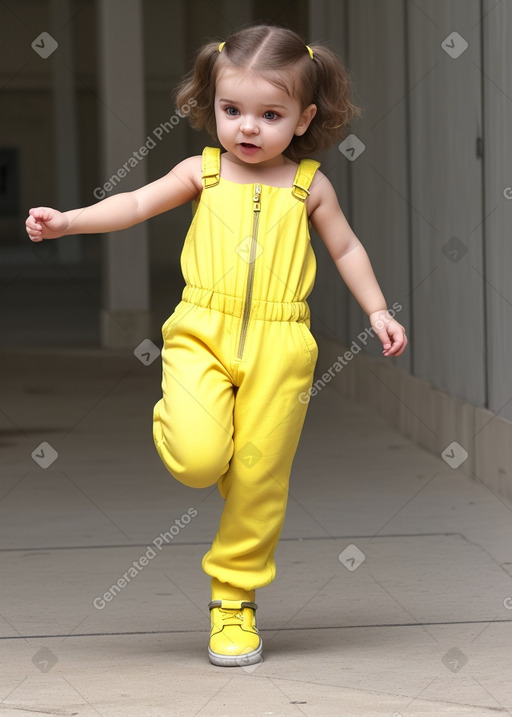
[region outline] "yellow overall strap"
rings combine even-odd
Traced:
[[[214,186],[218,184],[220,180],[220,148],[210,147],[206,146],[204,149],[202,155],[202,177],[203,187],[206,189]]]
[[[309,189],[315,173],[320,164],[318,161],[311,159],[302,159],[296,173],[293,184],[292,192],[293,196],[302,201],[306,200],[309,193]]]

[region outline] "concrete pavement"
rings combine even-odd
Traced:
[[[0,715],[158,716],[289,715],[325,716],[512,715],[512,511],[511,503],[401,436],[375,415],[340,397],[334,381],[313,398],[294,466],[287,517],[277,553],[277,577],[273,584],[257,592],[258,620],[264,643],[264,662],[251,668],[217,668],[207,660],[209,578],[201,572],[200,560],[214,535],[222,504],[216,489],[194,491],[174,481],[160,464],[151,439],[151,410],[160,393],[160,361],[146,365],[134,356],[91,350],[21,350],[1,352],[0,445],[2,451],[0,487],[0,632],[1,640]],[[124,575],[116,594],[105,598]]]

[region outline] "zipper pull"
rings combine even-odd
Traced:
[[[261,209],[261,193],[262,189],[261,185],[257,184],[254,185],[253,204],[253,210],[259,212]]]

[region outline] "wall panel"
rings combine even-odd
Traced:
[[[510,3],[497,3],[493,0],[484,0],[483,11],[484,132],[485,237],[485,289],[487,313],[487,345],[489,408],[512,421],[512,283],[511,279],[512,257],[512,128],[512,47],[510,41],[512,29],[512,7]]]
[[[421,5],[407,2],[407,15],[411,156],[412,296],[414,335],[412,349],[414,374],[452,396],[479,405],[485,405],[484,308],[483,278],[482,167],[475,148],[482,131],[480,9],[479,0],[452,0],[448,3],[422,0]],[[453,56],[443,49],[442,42]]]

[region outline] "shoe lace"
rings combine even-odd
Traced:
[[[234,609],[223,608],[219,608],[220,616],[224,624],[228,624],[226,622],[235,620],[242,625],[243,621],[243,611],[237,611]]]

